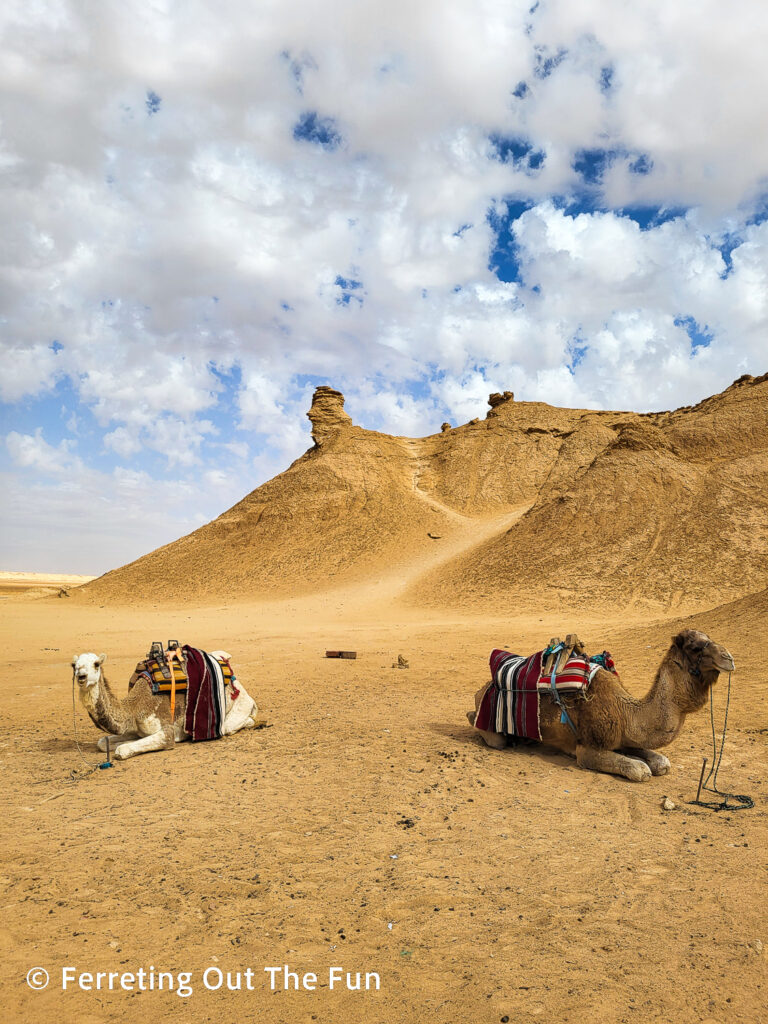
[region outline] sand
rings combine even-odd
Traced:
[[[78,587],[96,578],[88,575],[9,571],[2,571],[0,575],[0,598],[12,594],[26,593],[32,590],[38,592],[68,590],[73,587]]]
[[[2,594],[6,736],[0,742],[2,840],[0,941],[5,1019],[31,1024],[161,1021],[368,1024],[538,1022],[761,1022],[766,1001],[766,908],[768,677],[764,648],[768,625],[763,475],[766,471],[765,379],[750,379],[694,409],[650,419],[496,402],[489,420],[425,439],[388,438],[350,425],[337,392],[322,393],[313,418],[317,447],[208,527],[60,598],[46,593]],[[705,630],[736,657],[719,787],[753,797],[752,810],[716,813],[693,804],[703,757],[712,758],[708,709],[692,716],[667,752],[673,770],[642,784],[581,770],[572,759],[539,746],[487,749],[465,720],[494,645],[533,652],[554,635],[577,631],[592,652],[610,648],[629,691],[644,694],[674,632],[689,626]],[[206,744],[185,744],[85,774],[74,732],[89,766],[101,763],[95,728],[72,696],[70,657],[84,651],[107,652],[107,675],[118,693],[152,641],[172,639],[226,651],[270,727]],[[546,549],[573,567],[570,586],[524,586],[541,553],[522,559],[534,523],[546,533]],[[568,499],[568,478],[601,480],[614,514],[575,513]],[[616,598],[594,563],[580,563],[579,552],[603,551]],[[728,680],[721,677],[713,692],[718,733],[725,713]],[[33,992],[24,978],[36,966],[50,972],[49,987]],[[634,479],[648,492],[644,508],[629,507]],[[513,485],[501,472],[518,451],[520,472]],[[664,495],[687,494],[681,514],[671,514]],[[283,990],[285,965],[309,987]],[[357,660],[325,659],[326,649],[356,650]],[[189,972],[190,996],[177,994],[180,972]],[[724,486],[741,466],[741,492]],[[166,569],[190,569],[187,587]],[[485,565],[490,585],[478,589],[476,573]],[[274,992],[264,968],[281,968]],[[64,968],[75,977],[62,992]]]
[[[8,1019],[25,1022],[138,1020],[307,1022],[514,1021],[760,1021],[765,998],[766,751],[765,615],[753,631],[719,621],[716,635],[737,658],[720,786],[753,795],[754,810],[717,814],[692,806],[702,757],[709,754],[709,716],[694,716],[671,748],[672,774],[641,785],[577,769],[569,758],[536,747],[491,751],[478,742],[464,717],[496,643],[531,650],[552,634],[574,626],[594,647],[609,645],[632,692],[643,693],[678,621],[581,617],[568,621],[532,614],[492,618],[404,608],[392,599],[369,589],[283,602],[175,607],[91,607],[53,598],[4,601],[2,637],[8,656],[5,679],[7,735],[2,744],[2,949]],[[170,637],[232,652],[237,670],[272,727],[223,740],[135,758],[68,785],[69,772],[81,768],[73,737],[69,657],[79,650],[108,651],[109,677],[120,689],[150,640]],[[64,966],[83,971],[192,971],[193,994],[60,991]],[[318,975],[317,991],[270,992],[264,967],[285,965]],[[207,991],[201,979],[209,966],[234,974],[252,968],[254,991]],[[379,974],[380,991],[328,990],[331,967]],[[78,706],[77,727],[88,762],[97,764],[96,730]],[[53,981],[44,992],[31,992],[22,979],[33,965],[47,968]],[[357,661],[326,660],[328,647],[357,650]],[[724,679],[715,692],[718,718],[724,709]],[[408,670],[392,669],[399,653],[410,661]],[[667,796],[677,805],[670,813],[660,807]]]

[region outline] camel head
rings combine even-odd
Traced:
[[[73,675],[80,688],[81,695],[97,685],[101,676],[101,667],[106,659],[106,654],[97,655],[89,652],[73,657],[72,661]]]
[[[672,638],[675,651],[678,656],[682,655],[684,665],[694,677],[706,677],[710,684],[714,682],[720,672],[735,672],[735,661],[728,650],[710,639],[705,633],[688,628]]]

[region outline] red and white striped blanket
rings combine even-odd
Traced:
[[[513,654],[506,650],[494,649],[490,657],[491,681],[482,699],[474,723],[476,728],[502,733],[514,737],[540,740],[540,695],[552,691],[551,675],[542,675],[543,650],[527,657]],[[555,676],[555,688],[558,694],[584,694],[598,669],[603,667],[615,673],[615,665],[609,653],[605,652],[596,659],[572,656]]]

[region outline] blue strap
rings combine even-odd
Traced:
[[[553,664],[550,676],[550,685],[553,697],[558,705],[562,704],[556,687],[556,659]]]
[[[576,729],[560,697],[556,687],[556,659],[551,670],[550,681],[550,686],[553,698],[561,710],[561,714],[560,718],[561,724],[568,724],[575,736],[576,734]],[[556,653],[564,648],[564,644],[561,643],[556,647],[544,653]]]
[[[542,657],[545,658],[551,654],[558,652],[564,649],[564,645],[562,641],[554,647],[547,647],[544,651]]]
[[[561,719],[560,717],[561,724],[568,724],[572,732],[576,735],[576,729],[573,723],[564,706],[561,704]]]

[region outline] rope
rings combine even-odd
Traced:
[[[89,771],[77,773],[76,769],[70,769],[70,778],[67,784],[74,784],[86,778],[100,768],[100,763],[94,764],[86,760],[79,742],[77,727],[77,723],[75,693],[75,673],[73,668],[72,679],[72,701],[73,723],[73,729],[75,741],[80,759]]]
[[[731,673],[729,673],[726,704],[719,752],[717,746],[714,717],[713,694],[713,688],[710,686],[710,716],[712,736],[713,754],[712,765],[705,781],[700,781],[696,799],[689,803],[717,811],[725,810],[734,811],[754,807],[754,801],[747,795],[724,792],[717,788],[717,778],[723,753],[726,735],[731,689]],[[723,802],[703,801],[699,798],[702,789],[723,797]],[[702,779],[706,765],[706,757],[702,769]],[[729,800],[739,801],[736,803],[729,803]],[[712,779],[712,785],[709,784]]]

